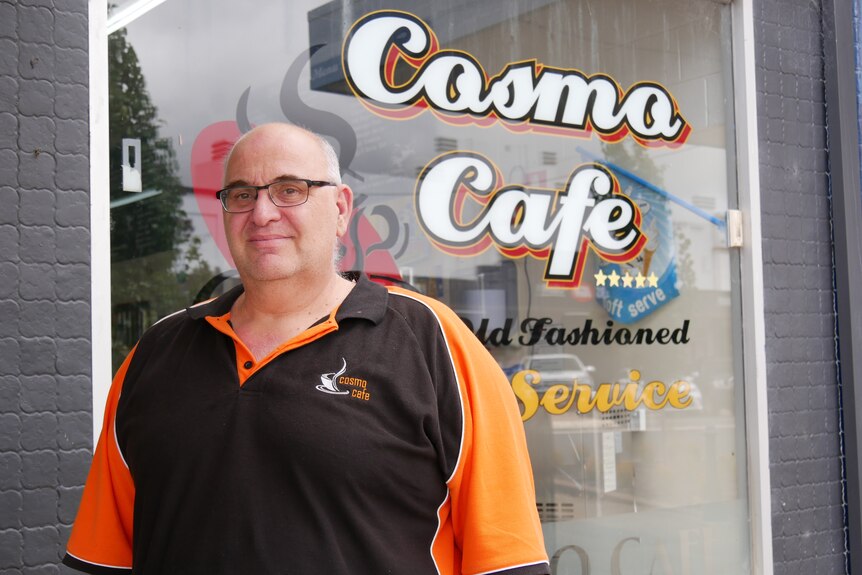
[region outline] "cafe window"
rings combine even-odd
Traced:
[[[221,187],[222,163],[233,142],[254,125],[281,120],[301,125],[330,138],[342,161],[343,179],[355,192],[355,209],[341,255],[343,269],[364,271],[377,281],[406,286],[447,302],[483,341],[509,378],[524,420],[547,549],[555,574],[751,573],[751,563],[741,351],[739,269],[726,240],[726,212],[736,205],[730,6],[710,0],[485,0],[424,3],[399,1],[259,1],[252,7],[227,0],[184,2],[166,0],[109,36],[111,179],[111,301],[114,370],[146,327],[173,311],[223,292],[238,281],[226,244],[215,190]]]

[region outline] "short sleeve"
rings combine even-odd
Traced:
[[[461,395],[463,419],[463,438],[456,468],[448,482],[450,525],[461,564],[461,572],[465,574],[504,573],[514,575],[542,575],[550,572],[535,501],[535,491],[525,435],[516,400],[506,377],[495,360],[453,312],[445,308],[436,310],[444,333]]]
[[[131,475],[117,443],[115,425],[117,406],[127,371],[135,352],[133,349],[116,374],[108,397],[102,430],[98,441],[78,512],[67,547],[63,563],[78,570],[95,574],[108,574],[131,573],[132,561],[132,532],[135,489]]]

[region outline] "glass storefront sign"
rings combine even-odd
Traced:
[[[434,3],[359,1],[257,2],[252,9],[226,0],[167,1],[156,5],[110,37],[112,311],[115,367],[148,324],[177,309],[220,293],[237,281],[221,225],[221,210],[213,192],[221,187],[222,163],[233,142],[254,125],[274,121],[294,122],[326,135],[340,152],[344,179],[356,193],[356,205],[341,259],[344,269],[364,271],[380,282],[407,285],[444,301],[467,322],[508,374],[524,420],[533,463],[538,506],[554,574],[748,574],[750,563],[743,394],[734,327],[740,313],[735,268],[725,243],[724,212],[735,203],[729,6],[707,0],[484,0]]]

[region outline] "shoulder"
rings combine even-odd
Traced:
[[[155,353],[164,354],[170,351],[176,351],[193,341],[199,339],[194,335],[204,331],[210,331],[211,329],[206,318],[212,316],[217,317],[226,313],[235,298],[234,294],[227,294],[176,311],[163,317],[147,328],[138,340],[136,358],[145,359]]]
[[[430,328],[437,327],[443,331],[468,331],[466,325],[457,315],[454,311],[445,304],[433,298],[419,293],[406,290],[402,288],[388,286],[389,295],[388,302],[390,310],[402,316],[409,323],[417,328],[426,327]]]
[[[229,312],[235,300],[242,292],[242,286],[240,285],[218,297],[207,300],[176,311],[160,319],[147,329],[142,336],[139,345],[154,342],[161,342],[179,337],[191,330],[206,329],[208,324],[206,318],[223,316]]]
[[[388,287],[389,293],[389,308],[402,316],[404,320],[418,339],[425,340],[432,338],[441,340],[446,348],[452,353],[463,351],[475,352],[484,348],[464,321],[450,308],[445,304],[433,298],[414,292],[395,287]]]
[[[194,320],[190,319],[187,308],[170,314],[160,319],[145,330],[138,340],[130,356],[126,379],[132,380],[152,359],[164,356],[166,352],[176,348],[177,339],[183,337],[183,333],[194,324]]]
[[[196,322],[191,318],[188,307],[174,312],[160,319],[144,331],[139,341],[139,345],[158,341],[171,336],[182,330],[183,328],[194,324]]]

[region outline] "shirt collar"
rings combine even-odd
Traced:
[[[347,277],[357,283],[338,308],[335,318],[337,322],[352,318],[368,320],[375,324],[379,324],[384,317],[386,311],[388,299],[388,291],[383,286],[373,282],[363,273],[352,273]],[[209,316],[214,317],[219,317],[228,313],[238,297],[243,293],[244,289],[242,285],[238,285],[217,298],[192,306],[187,309],[189,316],[194,319],[201,319]]]

